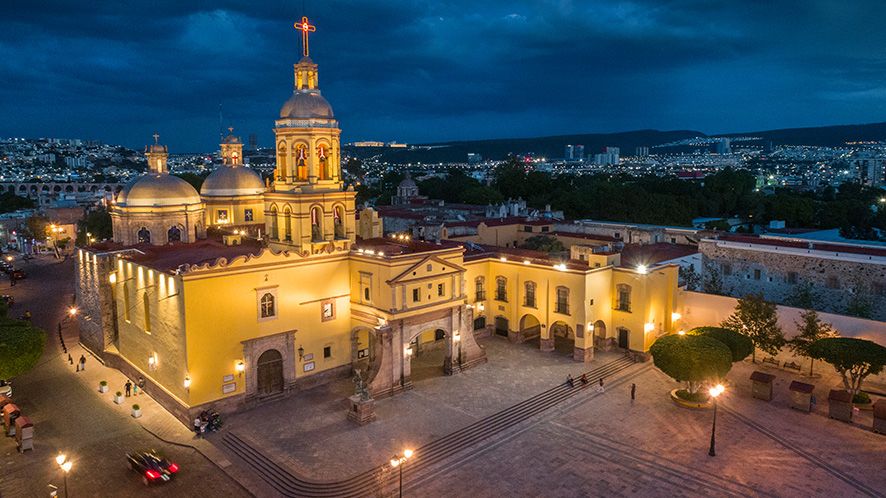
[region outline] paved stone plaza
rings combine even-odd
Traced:
[[[557,406],[430,469],[406,477],[407,494],[426,496],[700,496],[746,495],[775,496],[882,496],[886,483],[883,461],[886,437],[870,432],[870,414],[862,412],[854,426],[826,418],[827,401],[819,402],[814,414],[804,414],[787,408],[787,385],[799,376],[778,370],[773,403],[751,399],[748,377],[754,366],[746,362],[735,365],[729,376],[731,384],[719,407],[716,458],[707,456],[712,413],[676,407],[666,394],[678,385],[648,363],[637,365],[607,381],[604,394],[588,389]],[[346,421],[344,398],[353,387],[347,382],[316,389],[256,409],[228,421],[226,429],[248,437],[262,451],[297,474],[315,480],[341,480],[384,463],[395,452],[405,447],[415,448],[562,382],[568,372],[575,374],[616,358],[615,354],[602,355],[586,368],[563,355],[541,353],[528,345],[513,345],[496,337],[481,341],[490,357],[489,364],[453,377],[426,377],[405,394],[378,402],[378,420],[363,428]],[[826,391],[837,379],[831,374],[816,380],[818,400],[826,400]],[[629,385],[638,384],[638,400],[630,402]],[[418,368],[425,377],[433,359]]]

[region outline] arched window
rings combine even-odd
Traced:
[[[485,280],[483,276],[479,276],[475,278],[475,292],[476,296],[475,301],[482,301],[486,299],[485,294]]]
[[[277,212],[276,207],[272,207],[268,215],[267,224],[270,239],[279,240],[278,225]]]
[[[558,313],[569,315],[569,288],[562,286],[556,288],[556,304],[555,311]]]
[[[277,153],[277,158],[276,179],[282,181],[288,174],[288,157],[286,143],[282,141],[279,145]]]
[[[341,206],[337,206],[333,209],[334,223],[334,235],[336,239],[342,239],[346,238],[344,224],[344,216],[343,209]]]
[[[150,303],[149,297],[147,292],[143,293],[144,313],[144,331],[150,333],[151,331]]]
[[[531,307],[535,308],[537,306],[536,301],[536,284],[530,280],[525,283],[524,306]]]
[[[271,293],[265,293],[260,300],[260,318],[268,318],[276,316],[275,301],[275,296]]]
[[[308,177],[308,164],[307,166],[308,156],[307,147],[303,144],[297,144],[295,151],[296,177],[297,181],[307,181]]]
[[[177,242],[181,241],[181,230],[176,226],[174,226],[169,229],[167,234],[168,242]]]
[[[317,157],[319,165],[319,170],[318,175],[321,180],[329,179],[330,177],[328,169],[328,148],[325,144],[321,144],[317,146]]]
[[[312,242],[318,242],[323,240],[323,234],[321,222],[322,218],[322,210],[318,207],[312,207],[311,210],[311,224]]]
[[[616,309],[622,311],[631,312],[631,286],[624,284],[619,284],[617,287],[617,300]]]
[[[142,227],[137,233],[137,239],[138,243],[151,243],[151,233],[146,227]]]
[[[495,300],[507,302],[507,287],[506,289],[507,279],[501,275],[496,278],[496,293]]]
[[[284,240],[288,241],[292,241],[292,222],[291,213],[289,207],[284,208]]]

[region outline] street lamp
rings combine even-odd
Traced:
[[[64,483],[65,497],[67,498],[68,494],[67,487],[67,476],[70,471],[72,467],[72,462],[66,459],[66,455],[60,453],[55,459],[56,462],[63,472],[64,479]]]
[[[717,397],[725,391],[724,385],[718,384],[709,389],[709,393],[712,398],[714,411],[712,428],[710,446],[709,452],[709,456],[716,456],[715,447],[715,431],[716,427],[717,405]]]
[[[390,460],[390,464],[392,468],[399,468],[399,497],[402,498],[402,486],[403,468],[405,464],[414,454],[413,450],[409,449],[404,449],[402,456],[398,455],[394,455]]]

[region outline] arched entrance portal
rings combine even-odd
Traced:
[[[446,343],[448,334],[444,329],[426,329],[415,337],[410,344],[413,353],[411,357],[411,377],[414,382],[419,382],[425,379],[441,376],[445,373]]]
[[[597,320],[597,321],[593,323],[593,332],[594,344],[595,348],[604,349],[604,350],[608,349],[609,344],[607,338],[607,332],[605,323],[601,320]]]
[[[283,366],[283,359],[281,353],[275,349],[269,349],[260,355],[257,362],[257,395],[264,396],[282,392],[284,387]]]
[[[550,330],[551,337],[554,341],[554,350],[560,353],[566,354],[572,357],[575,345],[575,336],[571,327],[563,321],[558,321],[551,325]]]
[[[541,324],[537,318],[530,314],[525,314],[520,321],[520,335],[522,340],[525,341],[539,338],[541,333]]]

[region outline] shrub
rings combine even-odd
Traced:
[[[41,329],[34,327],[27,321],[0,318],[0,379],[11,379],[29,370],[34,367],[42,354],[45,343],[45,334]]]
[[[104,380],[103,380],[99,382],[99,385],[104,387],[108,385],[108,382]]]
[[[140,410],[140,405],[136,404],[133,404],[132,407],[133,410]]]
[[[118,391],[115,394],[115,396],[119,397],[122,396],[122,392]]]
[[[691,394],[688,390],[682,389],[675,392],[676,396],[681,399],[692,402],[705,402],[709,399],[709,395],[703,391],[699,391]]]
[[[831,337],[817,340],[809,346],[808,355],[812,358],[819,359],[831,364],[841,376],[845,389],[855,396],[860,392],[863,380],[870,375],[878,375],[886,366],[886,348],[872,341],[861,339],[841,337]]]
[[[732,357],[732,362],[736,362],[741,361],[753,353],[754,349],[753,343],[748,337],[730,329],[718,327],[699,327],[689,331],[688,335],[696,335],[710,337],[723,343],[730,349]]]
[[[858,392],[860,393],[855,394],[852,402],[856,404],[867,404],[871,403],[871,398],[867,393],[863,392]]]

